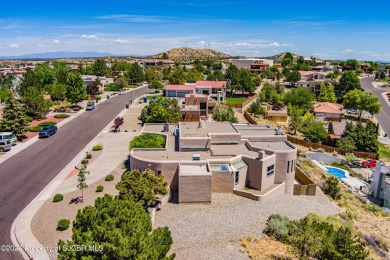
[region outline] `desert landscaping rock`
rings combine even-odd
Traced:
[[[299,219],[312,212],[324,216],[332,215],[338,213],[338,208],[330,202],[319,189],[316,196],[297,196],[283,195],[265,202],[258,202],[228,193],[212,193],[212,203],[204,205],[198,204],[168,204],[157,213],[156,218],[155,227],[159,227],[168,226],[171,231],[174,242],[170,252],[176,253],[177,259],[248,259],[247,253],[242,253],[240,240],[249,236],[256,237],[261,236],[267,219],[271,214],[276,213],[282,214],[288,216],[293,219]]]

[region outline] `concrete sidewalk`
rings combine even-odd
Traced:
[[[100,134],[99,134],[81,151],[37,196],[18,216],[13,223],[11,230],[11,238],[14,244],[24,249],[21,253],[25,259],[49,259],[48,251],[56,249],[54,248],[45,248],[35,237],[31,229],[31,220],[46,200],[52,198],[55,193],[68,193],[77,189],[77,175],[69,176],[76,166],[86,155],[86,151],[90,151],[95,144],[100,143],[104,147],[102,153],[86,168],[91,174],[86,176],[87,184],[90,184],[102,178],[111,172],[122,162],[128,158],[128,149],[129,141],[140,132],[125,132],[113,133],[109,131],[113,122],[112,120]],[[139,109],[139,105],[133,104],[129,109],[125,109],[117,116],[122,116],[127,113],[131,113],[133,109]]]

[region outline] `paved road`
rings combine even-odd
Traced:
[[[373,87],[372,84],[374,77],[367,77],[360,80],[361,82],[362,87],[364,90],[373,92],[375,96],[377,96],[382,108],[379,114],[375,116],[383,129],[389,136],[390,134],[390,106],[389,106],[387,101],[383,98],[381,94],[385,92],[390,92],[390,89],[382,89]]]
[[[10,237],[10,228],[15,218],[66,165],[116,116],[133,97],[138,97],[148,92],[148,87],[141,87],[123,95],[111,99],[98,105],[93,111],[87,111],[61,127],[56,134],[47,139],[40,140],[4,162],[0,166],[0,245],[12,245]],[[0,253],[0,259],[22,259],[22,255],[17,252],[4,252],[3,249]]]

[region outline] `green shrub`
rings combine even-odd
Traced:
[[[278,240],[283,242],[287,241],[289,236],[290,232],[295,225],[293,221],[288,218],[288,217],[277,214],[272,214],[267,220],[266,226],[264,230],[264,233]]]
[[[324,153],[326,151],[322,148],[318,148],[317,151],[321,153]]]
[[[87,159],[83,159],[81,162],[81,164],[86,164],[84,165],[88,164],[89,161]]]
[[[63,200],[63,195],[61,194],[55,194],[55,196],[53,198],[53,202],[59,202]]]
[[[92,154],[88,152],[87,151],[85,159],[91,159],[92,158]]]
[[[28,131],[33,132],[39,132],[40,131],[42,127],[40,126],[30,126],[32,127],[28,127]]]
[[[386,215],[386,212],[379,206],[375,204],[371,203],[369,205],[368,203],[366,207],[368,211],[372,212],[377,215]]]
[[[163,135],[151,133],[146,133],[140,135],[133,138],[129,145],[129,149],[138,148],[164,148],[165,146],[166,141],[166,137]]]
[[[33,117],[25,115],[27,116],[24,117],[26,121],[31,122],[33,121]]]
[[[335,151],[331,154],[335,157],[339,157],[337,156],[339,155],[337,151]]]
[[[105,181],[110,181],[114,180],[114,176],[111,174],[110,174],[105,177]]]
[[[47,126],[53,126],[57,124],[56,122],[49,121],[47,122],[43,122],[38,124],[38,126],[42,126],[40,127]]]
[[[99,145],[96,145],[92,147],[92,151],[99,151],[103,149],[103,146]]]
[[[53,116],[55,117],[53,118],[67,118],[71,116],[67,114],[57,114]]]
[[[69,228],[70,224],[70,220],[66,219],[61,219],[60,221],[59,219],[57,226],[57,230],[64,231],[62,230],[67,230]]]
[[[97,95],[99,96],[95,96],[96,101],[97,100],[101,100],[101,96]]]
[[[108,91],[118,91],[122,88],[120,86],[112,85],[108,85],[110,86],[105,86],[105,90]]]
[[[328,178],[327,179],[323,189],[324,193],[328,195],[333,199],[335,200],[339,200],[341,197],[341,193],[340,182],[338,178],[334,176],[332,176]]]
[[[99,185],[98,187],[97,185],[96,192],[101,192],[105,189],[104,188],[102,185]]]

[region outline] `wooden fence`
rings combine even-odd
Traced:
[[[293,195],[304,195],[315,196],[316,194],[316,184],[306,175],[304,173],[300,168],[296,167],[295,172],[295,178],[298,180],[299,184],[294,184],[294,188]]]
[[[249,123],[257,125],[258,123],[251,117],[247,111],[244,111],[244,117]]]
[[[306,147],[315,149],[319,149],[320,148],[329,153],[336,152],[340,154],[345,155],[347,152],[340,148],[336,147],[328,146],[303,140],[289,135],[287,135],[287,140],[295,144],[297,144]],[[357,151],[352,153],[357,157],[362,158],[376,158],[377,154],[375,153],[366,152],[362,152]]]

